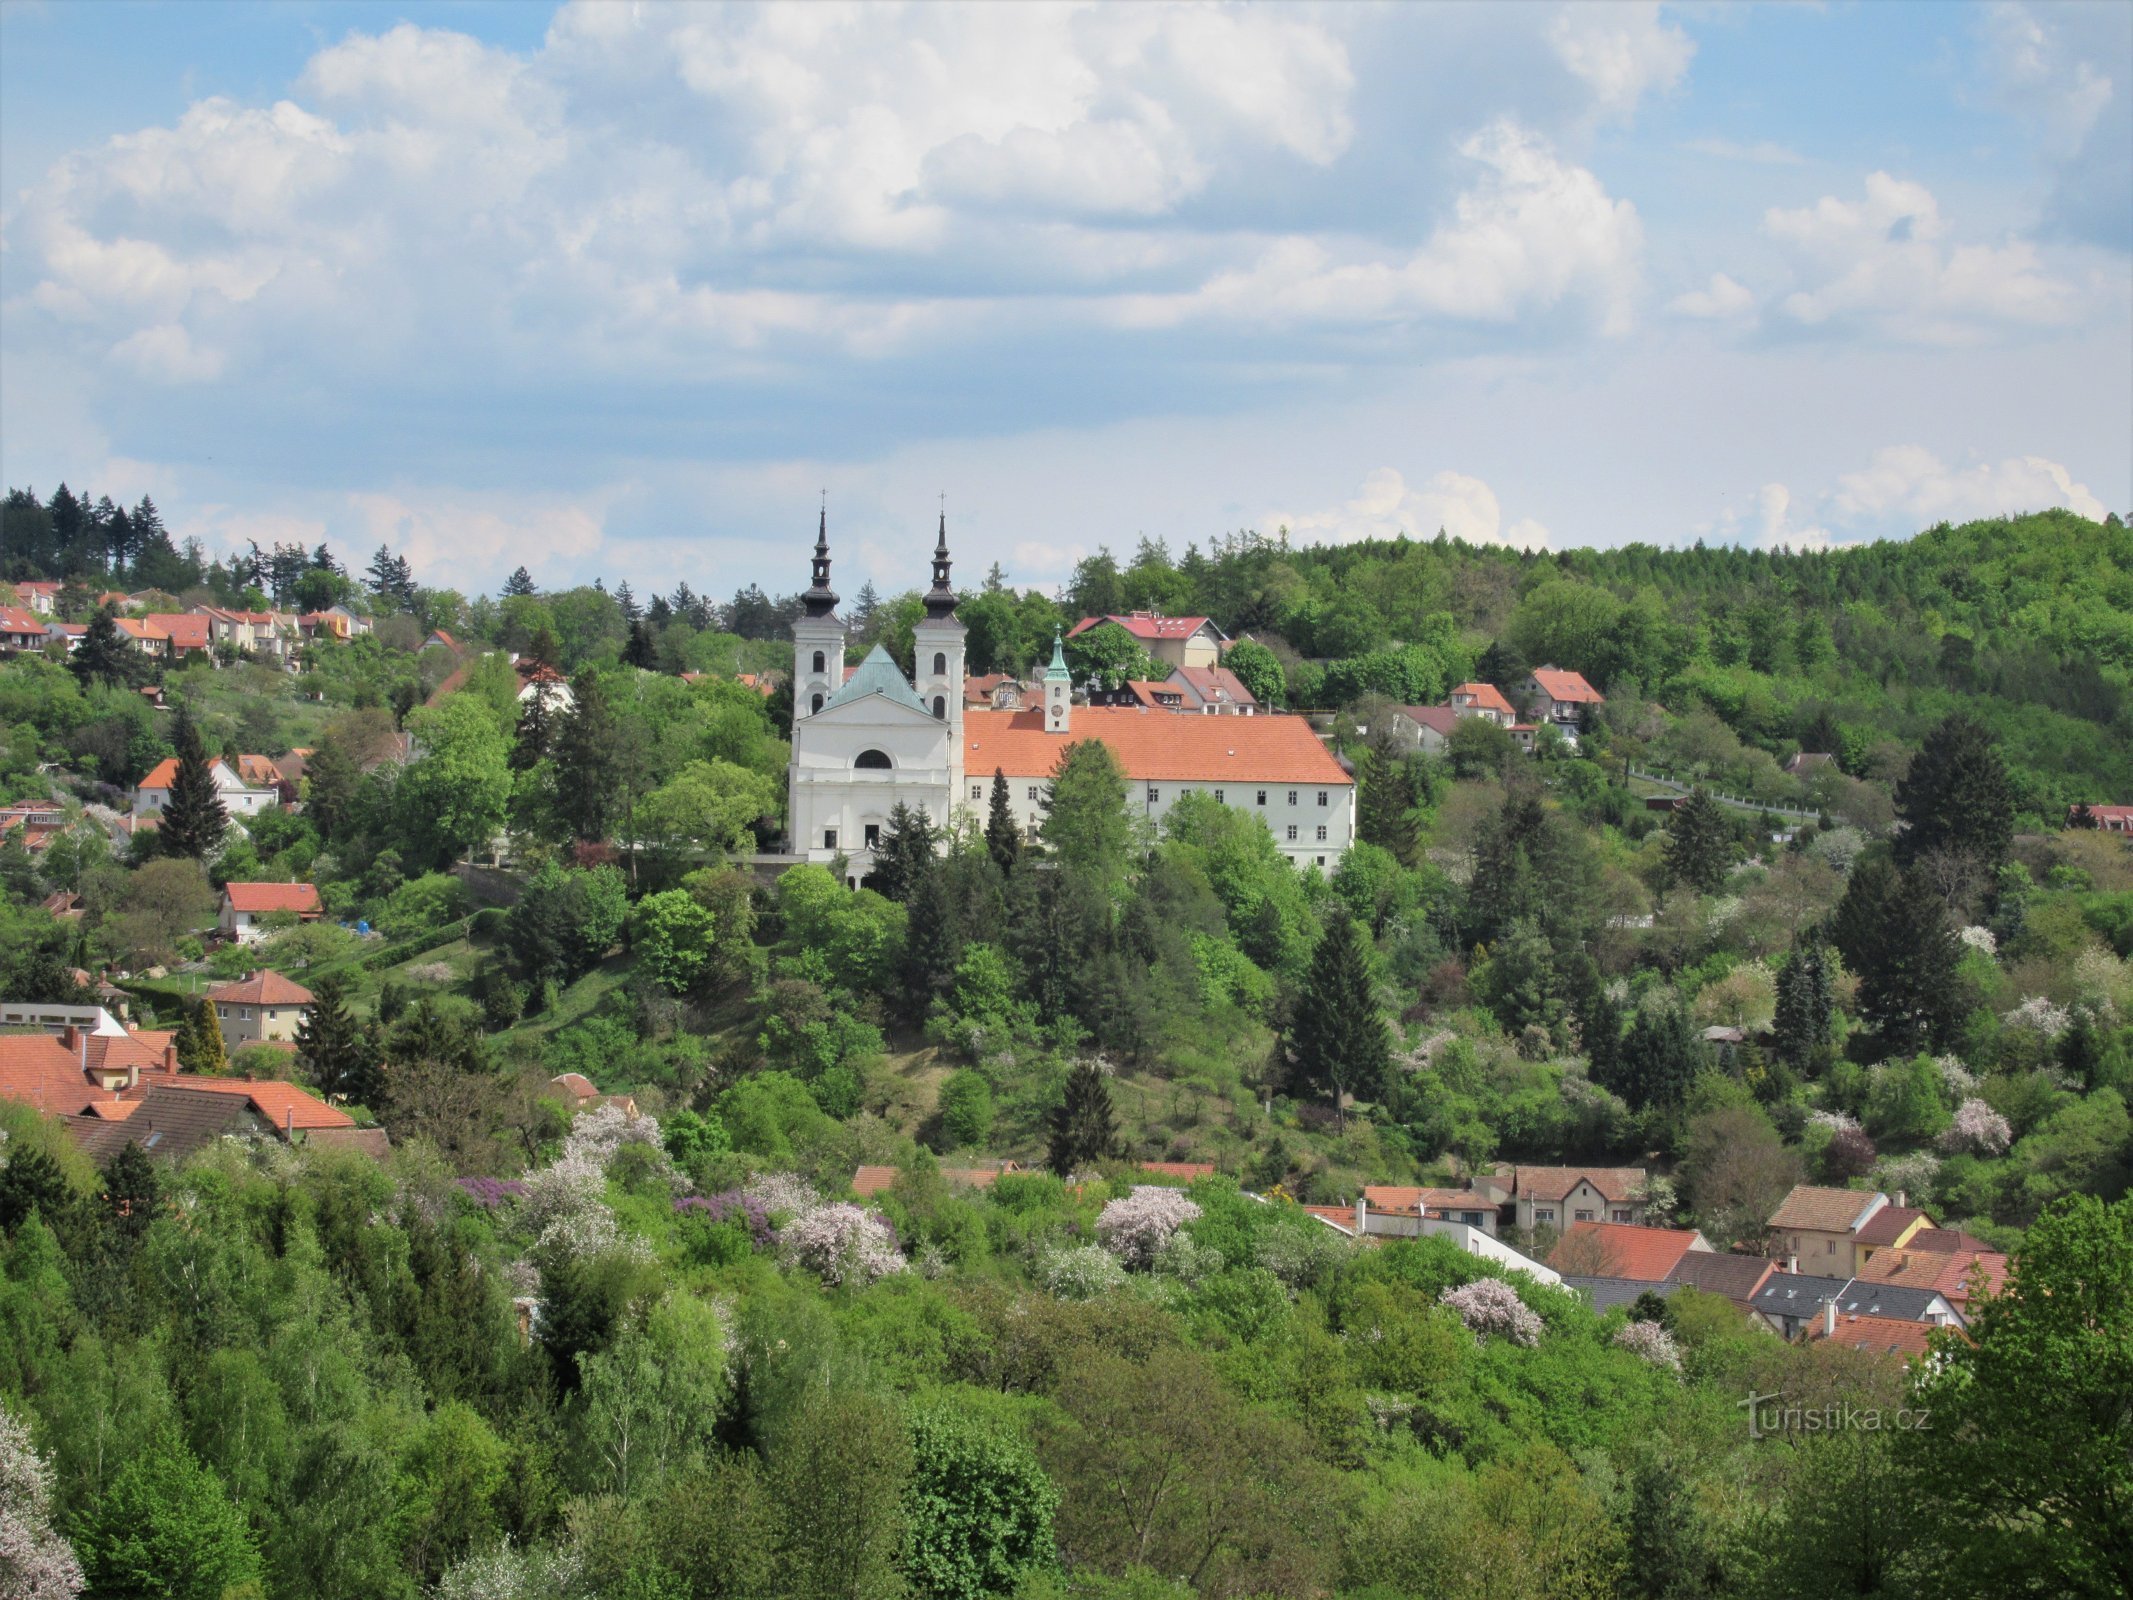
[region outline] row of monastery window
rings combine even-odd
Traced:
[[[1289,842],[1297,841],[1299,834],[1299,825],[1291,824],[1287,826],[1286,837]],[[1322,824],[1316,827],[1316,838],[1318,842],[1326,842],[1329,836],[1328,827]]]

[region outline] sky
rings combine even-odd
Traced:
[[[2133,512],[2133,4],[932,5],[388,4],[0,0],[0,481],[156,500],[172,530],[220,553],[250,540],[328,541],[359,565],[382,543],[411,558],[423,582],[489,593],[520,563],[543,585],[799,589],[824,491],[840,586],[920,587],[943,504],[961,579],[998,562],[1017,584],[1056,584],[1100,545],[1127,557],[1144,535],[1181,550],[1246,527],[1314,543],[1435,532],[1532,549],[1703,541],[1815,548],[2023,509]]]

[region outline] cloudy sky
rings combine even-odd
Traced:
[[[1934,521],[2034,507],[2133,510],[2133,5],[890,6],[150,4],[0,3],[0,479],[156,499],[174,528],[220,550],[249,537],[402,549],[427,581],[491,590],[520,561],[541,581],[797,589],[824,487],[844,583],[919,584],[942,492],[962,573],[998,559],[1018,582],[1054,582],[1097,545],[1199,541],[1246,526],[1324,542],[1406,530],[1553,548],[1643,540],[1810,544],[1909,533]]]

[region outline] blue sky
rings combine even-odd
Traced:
[[[2133,6],[2105,5],[1053,7],[46,4],[0,4],[0,478],[156,499],[173,526],[220,551],[250,537],[402,549],[428,580],[484,591],[522,560],[542,583],[800,587],[817,490],[827,486],[840,575],[919,585],[941,491],[964,572],[999,560],[1019,582],[1055,583],[1098,544],[1187,543],[1248,526],[1324,541],[1435,529],[1532,548],[1703,539],[1800,546],[1908,533],[1935,521],[2050,505],[2133,510]]]

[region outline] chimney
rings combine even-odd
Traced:
[[[1836,1300],[1833,1296],[1824,1302],[1823,1333],[1825,1338],[1833,1336],[1836,1330],[1838,1308]]]
[[[1907,1195],[1906,1191],[1899,1189],[1894,1196],[1895,1206],[1898,1210],[1905,1209],[1907,1205]]]
[[[71,1052],[77,1051],[81,1045],[81,1032],[76,1024],[69,1022],[64,1025],[60,1038],[63,1048]]]
[[[164,1046],[162,1061],[162,1071],[174,1075],[178,1072],[177,1050],[174,1043],[168,1043]]]
[[[1797,1274],[1799,1269],[1797,1253],[1790,1253],[1784,1259],[1784,1270],[1791,1274]]]
[[[1367,1232],[1368,1212],[1368,1200],[1360,1191],[1357,1196],[1355,1208],[1356,1236],[1361,1239]]]

